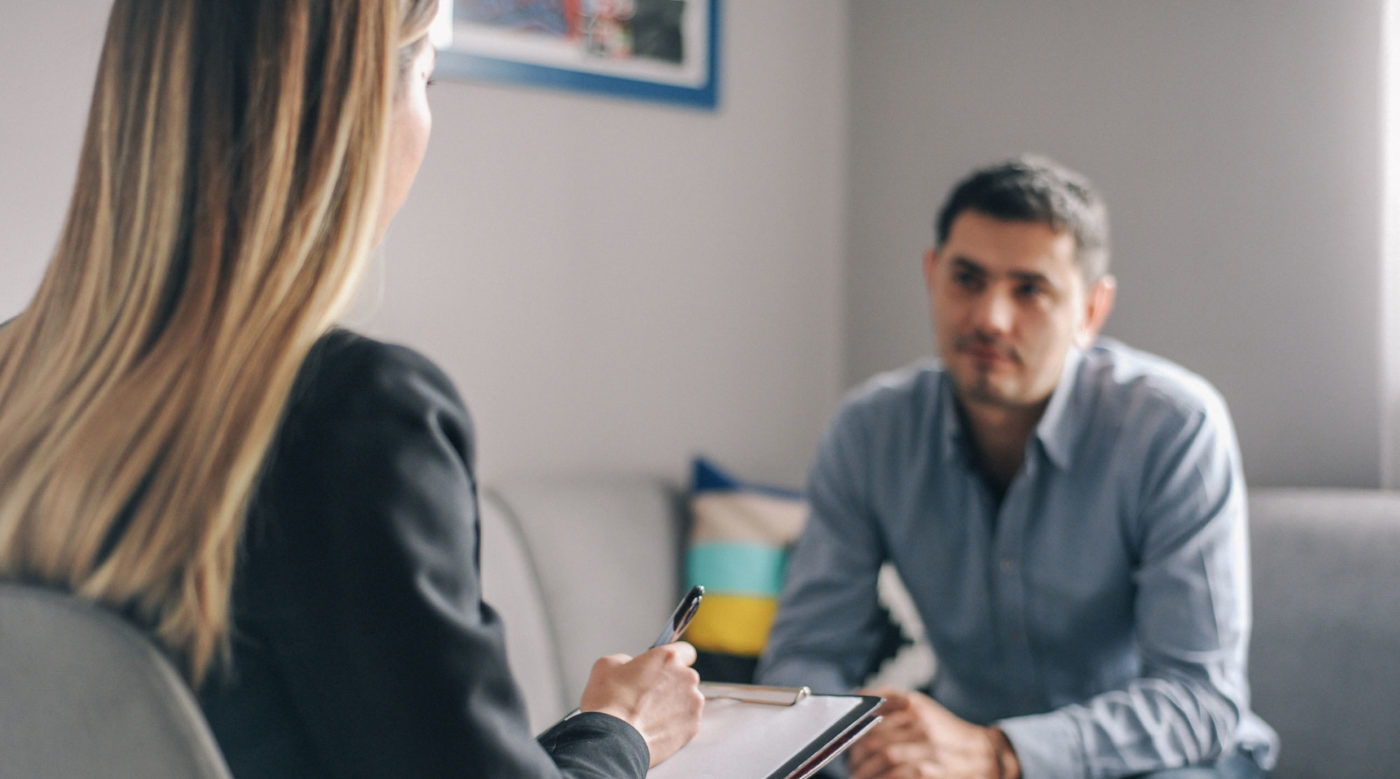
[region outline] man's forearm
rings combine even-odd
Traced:
[[[1084,702],[1043,714],[1012,718],[995,723],[1006,735],[1024,773],[1032,777],[1083,777],[1139,773],[1172,766],[1193,765],[1214,759],[1237,727],[1239,708],[1229,697],[1205,684],[1180,678],[1145,677],[1133,681],[1124,688],[1105,692]]]

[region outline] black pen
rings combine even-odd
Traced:
[[[683,597],[672,614],[666,626],[650,648],[653,649],[678,640],[682,635],[694,617],[699,607],[704,594],[704,586],[695,584]]]
[[[666,626],[653,644],[649,649],[653,649],[678,640],[693,619],[698,609],[704,593],[704,586],[695,584],[683,597],[672,614]],[[564,717],[565,721],[581,713],[581,709],[576,708]]]

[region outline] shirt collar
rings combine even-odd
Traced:
[[[961,463],[970,468],[976,467],[971,454],[971,449],[957,405],[954,386],[945,366],[940,363],[943,373],[944,379],[940,384],[939,398],[943,456],[945,462]]]
[[[1083,356],[1082,350],[1072,347],[1066,357],[1060,380],[1035,430],[1034,436],[1052,464],[1061,469],[1068,467],[1079,423],[1072,412],[1072,401]],[[942,435],[942,445],[945,461],[960,462],[975,469],[972,446],[957,406],[953,383],[945,372],[939,398]]]
[[[1083,352],[1072,346],[1066,357],[1060,380],[1036,428],[1035,435],[1050,461],[1059,468],[1063,469],[1069,466],[1076,436],[1081,426],[1081,421],[1074,416],[1072,403],[1079,374],[1079,368],[1083,361]]]

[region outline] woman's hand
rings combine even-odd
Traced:
[[[692,739],[698,731],[704,699],[698,688],[699,676],[691,667],[696,658],[696,650],[689,643],[677,642],[652,649],[634,658],[619,654],[602,658],[595,663],[582,696],[580,710],[606,713],[628,722],[644,737],[650,751],[650,765],[655,766],[673,754]]]

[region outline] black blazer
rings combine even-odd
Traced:
[[[201,704],[235,777],[642,777],[650,757],[641,735],[621,720],[598,713],[575,716],[536,739],[530,736],[523,701],[507,666],[500,619],[480,598],[476,487],[472,470],[472,428],[465,408],[447,377],[428,360],[413,351],[337,330],[319,341],[301,370],[285,419],[251,506],[235,579],[232,665],[213,672],[199,690]]]

